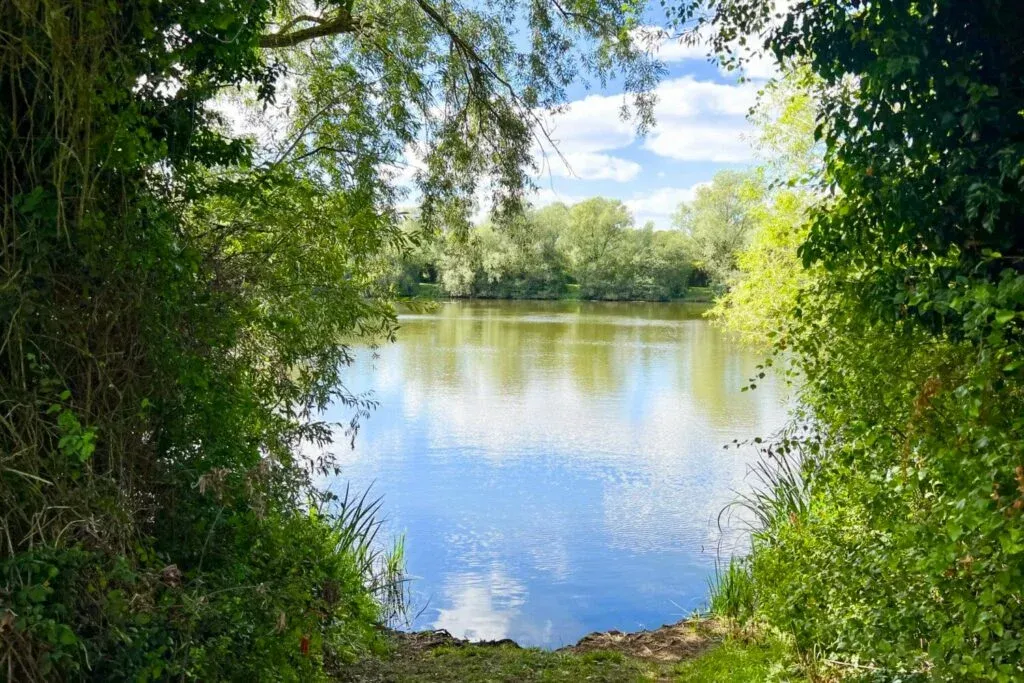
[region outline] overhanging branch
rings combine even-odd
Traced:
[[[259,46],[265,48],[287,48],[318,38],[355,32],[364,25],[357,19],[347,10],[343,9],[335,16],[323,19],[318,19],[311,17],[301,17],[301,19],[315,21],[316,25],[306,28],[295,30],[285,29],[277,33],[264,36],[260,39]]]

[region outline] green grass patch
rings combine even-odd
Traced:
[[[419,298],[436,299],[446,298],[439,284],[435,283],[424,283],[422,282],[417,284],[415,297]]]
[[[655,667],[614,652],[598,652],[579,655],[556,653],[535,649],[521,649],[509,646],[469,646],[442,647],[408,656],[399,655],[382,662],[379,669],[353,681],[379,681],[439,683],[470,683],[487,681],[556,682],[574,683],[578,681],[608,682],[656,680],[659,670]]]
[[[688,287],[680,300],[683,301],[703,303],[712,303],[716,298],[716,291],[711,287]]]
[[[777,638],[765,637],[754,641],[747,641],[740,639],[728,639],[719,645],[708,650],[699,657],[676,665],[671,679],[678,683],[763,682],[775,681],[782,682],[808,681],[791,650]]]

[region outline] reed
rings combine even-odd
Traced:
[[[350,484],[346,484],[345,492],[338,500],[333,516],[338,553],[348,553],[354,558],[368,588],[376,599],[381,610],[381,620],[391,625],[402,621],[408,606],[407,591],[408,579],[405,569],[405,535],[398,535],[389,546],[379,541],[380,531],[386,521],[381,515],[383,496],[371,497],[372,485],[359,494],[353,491]]]
[[[726,563],[717,562],[715,573],[708,581],[710,598],[709,609],[713,615],[730,619],[741,625],[748,623],[753,619],[756,607],[756,589],[746,559],[733,557]]]

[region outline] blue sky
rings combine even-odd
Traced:
[[[620,199],[628,205],[639,226],[650,220],[660,229],[671,227],[671,215],[680,202],[690,199],[696,186],[709,180],[716,171],[726,168],[742,168],[753,163],[746,113],[774,67],[765,59],[754,59],[748,69],[749,81],[739,84],[737,74],[720,72],[717,66],[708,62],[703,47],[682,45],[674,40],[652,40],[652,45],[669,72],[657,89],[656,126],[645,138],[638,138],[631,123],[620,119],[617,112],[623,101],[621,89],[613,85],[607,90],[586,91],[582,86],[572,89],[573,101],[567,112],[552,121],[551,134],[569,167],[550,149],[542,160],[543,171],[536,181],[540,188],[534,200],[539,206],[559,200],[570,204],[595,195]]]

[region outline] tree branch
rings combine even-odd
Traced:
[[[343,9],[333,17],[320,20],[310,17],[301,17],[297,19],[318,21],[315,26],[291,31],[285,29],[276,33],[263,36],[259,42],[260,47],[267,48],[281,48],[292,47],[301,43],[318,38],[355,32],[365,25],[357,18],[353,17],[349,10]],[[288,23],[293,26],[295,21]]]

